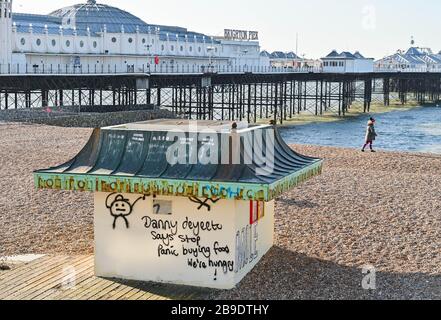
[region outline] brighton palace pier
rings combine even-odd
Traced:
[[[139,73],[149,65],[161,64],[183,68],[204,65],[225,66],[247,65],[251,67],[260,65],[260,49],[257,32],[225,30],[225,37],[214,37],[190,31],[184,28],[149,24],[128,12],[90,0],[86,3],[59,9],[47,15],[12,13],[12,1],[1,0],[2,16],[0,20],[1,36],[0,63],[4,69],[9,64],[15,68],[18,64],[24,69],[27,65],[39,69],[48,66],[68,65],[72,67],[101,65],[110,66],[117,66],[118,71],[132,70]]]
[[[74,107],[81,112],[116,107],[150,106],[169,110],[181,118],[203,120],[244,120],[252,123],[264,118],[281,122],[305,111],[318,115],[329,112],[344,116],[354,103],[362,103],[365,113],[370,110],[371,103],[380,102],[387,106],[393,99],[405,103],[411,99],[422,103],[439,101],[441,89],[441,75],[437,68],[419,69],[375,67],[374,61],[359,54],[333,52],[322,60],[321,65],[308,66],[304,63],[291,64],[286,61],[276,68],[270,54],[262,54],[258,31],[226,29],[221,38],[190,31],[185,28],[149,24],[126,11],[90,0],[86,3],[59,9],[47,15],[14,13],[12,0],[0,0],[0,109],[22,109],[56,107]]]

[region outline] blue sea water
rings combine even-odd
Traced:
[[[378,149],[393,151],[422,152],[441,154],[441,106],[424,106],[419,108],[403,111],[394,111],[386,113],[374,115],[377,121],[376,126],[378,136],[375,146]],[[318,123],[280,128],[281,133],[286,142],[290,144],[302,144],[356,148],[360,148],[364,144],[367,122],[370,116],[368,115],[335,122]]]

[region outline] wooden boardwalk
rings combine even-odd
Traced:
[[[64,256],[46,256],[32,262],[16,267],[9,271],[0,272],[0,300],[182,300],[203,299],[211,292],[205,289],[131,281],[98,278],[94,276],[94,265],[93,256],[76,256],[72,257]]]

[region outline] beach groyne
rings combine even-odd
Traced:
[[[150,106],[134,106],[130,107],[116,106],[97,106],[97,108],[72,106],[71,107],[35,109],[0,110],[0,121],[7,122],[17,122],[33,124],[40,124],[63,127],[70,127],[93,128],[111,126],[129,123],[156,119],[175,118],[175,115],[166,109],[161,109]]]

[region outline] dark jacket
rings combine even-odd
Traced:
[[[366,142],[370,142],[375,141],[375,140],[377,136],[375,129],[374,123],[371,121],[369,121],[368,124],[368,126],[366,134]]]

